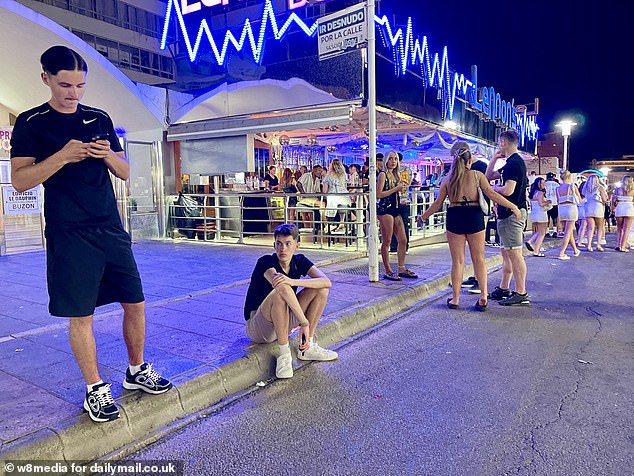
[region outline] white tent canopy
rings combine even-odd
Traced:
[[[136,85],[97,51],[67,30],[46,17],[12,0],[0,0],[0,63],[2,67],[0,77],[0,105],[11,113],[16,114],[45,102],[50,98],[49,90],[40,79],[41,68],[38,57],[49,47],[58,44],[68,46],[81,54],[88,64],[87,88],[82,103],[106,110],[111,116],[116,127],[123,129],[128,133],[136,133],[142,131],[156,131],[160,135],[165,128],[164,115],[160,101],[156,102],[149,101]]]

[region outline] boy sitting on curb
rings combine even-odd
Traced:
[[[293,374],[292,358],[289,343],[289,333],[296,325],[300,325],[298,359],[324,361],[335,360],[339,356],[336,352],[322,348],[314,340],[315,330],[326,304],[331,283],[327,276],[302,254],[295,254],[299,246],[299,231],[295,225],[283,224],[274,229],[274,243],[275,253],[259,258],[252,274],[246,297],[244,312],[247,336],[256,343],[269,343],[277,340],[280,349],[276,367],[276,378],[291,378]],[[304,287],[296,294],[298,286]],[[308,279],[300,279],[306,275]]]

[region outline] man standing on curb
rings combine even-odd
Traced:
[[[69,330],[70,344],[87,386],[84,407],[93,421],[104,422],[119,418],[119,412],[111,393],[109,384],[103,382],[99,374],[93,326],[93,315],[96,306],[119,302],[123,308],[123,334],[130,362],[123,383],[123,388],[155,394],[166,392],[173,386],[144,361],[145,326],[144,297],[141,282],[131,248],[130,237],[122,227],[108,170],[124,181],[129,177],[130,169],[109,116],[104,111],[80,104],[86,83],[87,65],[78,53],[64,46],[53,46],[41,55],[42,81],[51,89],[51,100],[19,115],[14,126],[11,142],[12,185],[20,192],[43,184],[45,191],[44,209],[46,222],[47,276],[49,299],[49,311],[53,316],[70,318]]]
[[[499,301],[500,305],[521,305],[530,303],[529,297],[526,291],[526,265],[523,255],[523,237],[527,216],[526,188],[527,184],[526,166],[518,151],[518,134],[513,130],[506,130],[499,135],[499,151],[495,153],[487,168],[486,175],[489,180],[502,179],[502,184],[492,189],[504,196],[521,210],[522,219],[518,220],[508,209],[498,204],[498,220],[497,227],[502,243],[503,271],[500,285],[489,295],[490,299]],[[507,158],[506,163],[499,171],[495,171],[495,166],[498,160],[503,157]],[[510,284],[511,278],[515,278],[515,292],[510,292]]]

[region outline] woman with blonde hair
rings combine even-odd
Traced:
[[[384,279],[401,282],[401,278],[419,278],[414,272],[406,268],[405,261],[407,239],[400,211],[399,193],[407,187],[400,181],[399,160],[396,152],[392,151],[388,155],[383,168],[377,178],[377,213],[381,231],[381,254],[385,272]],[[397,239],[397,249],[398,273],[392,272],[389,259],[389,249],[393,233]]]
[[[338,217],[341,223],[341,217],[339,207],[343,207],[346,210],[350,208],[351,202],[347,188],[347,175],[340,159],[333,159],[330,163],[329,169],[324,180],[324,193],[330,193],[327,197],[327,201],[325,215],[332,220],[333,218]],[[345,225],[340,224],[334,231],[336,232]]]
[[[440,211],[446,198],[449,197],[450,202],[446,219],[446,233],[452,260],[451,283],[460,283],[463,277],[465,256],[465,244],[468,243],[476,279],[480,288],[480,296],[475,305],[476,311],[485,311],[487,307],[487,271],[484,255],[485,243],[484,245],[485,230],[484,213],[479,204],[479,189],[494,202],[508,208],[520,220],[521,212],[517,206],[492,189],[484,174],[471,169],[472,163],[476,161],[470,151],[468,143],[459,140],[452,146],[451,153],[454,158],[449,174],[441,185],[437,198],[421,217],[425,221],[433,214]],[[458,309],[461,286],[452,285],[452,298],[447,299],[447,308]]]
[[[578,220],[578,209],[577,204],[581,202],[581,198],[578,190],[576,186],[573,182],[574,178],[573,174],[567,170],[563,170],[560,175],[562,183],[556,190],[558,205],[559,220],[561,221],[564,227],[564,234],[559,255],[559,260],[569,260],[571,256],[564,254],[569,243],[573,249],[574,256],[579,256],[580,252],[576,245],[573,234],[575,222]],[[588,245],[590,248],[590,241]]]
[[[615,206],[614,214],[617,222],[617,244],[616,251],[629,252],[628,244],[628,240],[634,217],[634,179],[630,176],[624,176],[622,180],[622,185],[614,190],[612,201]]]
[[[587,251],[593,251],[592,244],[595,228],[597,232],[597,245],[596,247],[598,251],[604,251],[604,248],[600,245],[605,234],[605,204],[608,200],[607,194],[597,175],[591,175],[587,180],[584,187],[584,194],[586,202],[585,207],[585,214],[587,225]]]

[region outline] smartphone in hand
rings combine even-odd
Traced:
[[[108,140],[108,134],[106,133],[95,133],[91,138],[90,142],[96,142],[100,140]]]

